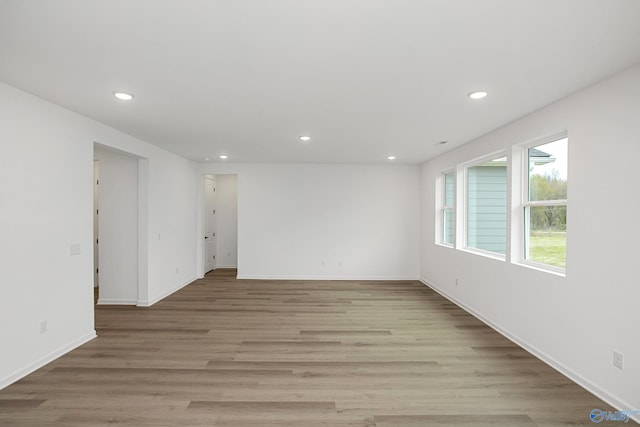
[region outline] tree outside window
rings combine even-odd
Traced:
[[[567,152],[568,138],[565,136],[527,149],[528,162],[526,199],[523,204],[525,221],[525,260],[562,269],[566,268],[566,237],[567,215]]]

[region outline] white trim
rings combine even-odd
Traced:
[[[461,250],[466,246],[466,222],[465,218],[466,212],[466,192],[467,188],[466,183],[466,167],[462,164],[458,164],[455,171],[456,187],[456,211],[455,228],[456,238],[454,244],[454,249]]]
[[[456,223],[461,218],[462,237],[456,234],[456,241],[462,244],[456,247],[460,250],[489,257],[495,259],[506,260],[506,255],[509,251],[508,239],[509,235],[509,213],[505,211],[505,231],[506,235],[505,246],[505,255],[495,252],[480,249],[468,246],[468,197],[469,193],[468,184],[468,169],[488,161],[501,158],[506,157],[505,168],[508,168],[511,160],[511,154],[506,150],[502,149],[460,164],[462,171],[463,184],[462,191],[463,202],[462,209],[457,209]],[[507,190],[506,193],[506,206],[509,206],[510,197],[509,190],[509,177],[507,172],[506,181]]]
[[[484,161],[505,157],[507,158],[507,164],[509,161],[510,155],[507,153],[508,149],[500,149],[495,151],[494,151],[467,161],[459,163],[459,165],[466,169],[466,168],[475,166],[479,164],[486,162]]]
[[[138,252],[138,259],[136,264],[138,281],[136,287],[137,297],[139,301],[144,295],[148,295],[149,288],[148,277],[149,268],[148,263],[148,221],[149,177],[149,159],[133,152],[121,149],[103,142],[93,140],[93,146],[92,157],[95,162],[95,153],[96,147],[102,148],[137,160],[137,216],[138,238],[137,236]],[[98,304],[107,305],[116,304],[135,305],[137,301],[103,300],[98,300]]]
[[[455,233],[457,217],[456,201],[457,193],[457,179],[455,170],[451,170],[442,174],[442,193],[441,224],[440,226],[442,235],[441,238],[441,243],[455,245],[456,237]],[[448,229],[446,220],[448,211],[452,214],[454,222],[454,231],[453,242],[449,243],[447,240],[447,234],[446,230]],[[451,174],[453,181],[453,205],[447,205],[447,176]]]
[[[541,136],[534,138],[528,140],[515,145],[527,150],[529,148],[535,147],[539,145],[542,145],[567,138],[568,138],[568,129],[565,129],[551,133],[547,133]]]
[[[1,379],[0,380],[0,390],[23,378],[51,362],[69,352],[91,340],[97,337],[95,329],[76,339],[41,358],[19,370]]]
[[[97,304],[98,305],[136,305],[137,301],[135,300],[119,299],[107,299],[99,298]]]
[[[525,259],[520,261],[514,261],[513,264],[524,267],[539,271],[556,275],[560,277],[566,277],[566,268],[557,267],[549,264],[540,263]]]
[[[456,298],[434,285],[432,281],[424,278],[419,278],[422,283],[482,322],[543,362],[555,370],[597,397],[609,404],[618,410],[628,410],[633,409],[632,405],[620,399],[608,392],[541,350],[511,332],[507,329],[493,322],[481,314],[476,310],[460,301]],[[630,418],[637,422],[640,422],[640,416],[635,415]],[[588,419],[588,414],[585,414],[585,419]]]
[[[435,244],[439,244],[443,243],[444,237],[443,229],[444,219],[443,210],[445,172],[441,172],[435,179],[435,187],[434,191],[435,201],[434,207],[435,211],[434,213],[435,225],[434,223],[435,231],[434,235],[435,239]]]
[[[529,140],[526,142],[514,145],[514,149],[520,150],[520,169],[519,173],[520,187],[520,191],[518,205],[514,206],[512,201],[513,210],[512,213],[512,222],[521,223],[518,234],[512,234],[511,238],[512,246],[515,241],[519,247],[515,256],[510,257],[513,264],[564,277],[566,276],[566,266],[562,268],[528,259],[529,253],[530,219],[527,213],[527,209],[533,207],[560,206],[568,207],[568,203],[567,199],[550,200],[537,200],[533,201],[529,200],[530,196],[529,179],[530,181],[529,158],[529,149],[554,142],[566,139],[568,152],[568,129],[548,134],[544,136]],[[565,248],[565,258],[566,256],[566,246]]]
[[[453,244],[442,242],[438,242],[434,243],[438,246],[439,246],[447,248],[455,249],[455,245]]]
[[[421,280],[416,276],[297,276],[275,275],[238,275],[236,279],[247,280],[310,280],[308,281],[318,280],[349,281],[360,280],[365,281],[412,281]]]
[[[442,169],[440,174],[443,175],[450,173],[451,173],[455,174],[456,170],[456,166],[455,165],[444,169]]]
[[[561,199],[557,200],[547,200],[531,201],[527,201],[523,202],[523,207],[527,207],[532,206],[532,207],[539,206],[567,206],[567,199]]]
[[[452,247],[455,247],[456,235],[452,236],[454,237],[452,244],[445,241],[446,236],[445,229],[445,214],[447,210],[452,211],[454,220],[454,233],[456,232],[457,222],[457,211],[456,206],[458,190],[457,186],[458,184],[456,169],[457,168],[453,167],[442,171],[436,180],[436,187],[435,192],[436,202],[435,206],[436,210],[435,215],[435,231],[436,229],[435,237],[436,239],[435,244],[439,244]],[[453,176],[454,205],[446,205],[446,176],[450,174]]]
[[[152,299],[148,300],[140,300],[135,304],[139,307],[150,307],[165,298],[181,289],[197,280],[202,277],[195,276],[182,284],[173,289],[166,291],[158,296]]]
[[[465,248],[458,249],[463,252],[470,253],[475,255],[479,255],[484,257],[501,261],[506,261],[506,255],[495,252],[490,251],[471,247],[465,247]]]
[[[237,269],[237,265],[218,265],[216,268],[216,270],[219,269]]]
[[[138,275],[137,300],[148,297],[149,291],[149,217],[148,213],[149,209],[149,160],[141,157],[138,161]],[[135,300],[132,304],[136,304]]]

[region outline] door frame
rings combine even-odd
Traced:
[[[208,172],[201,172],[197,181],[197,212],[196,253],[196,270],[198,274],[198,278],[203,278],[205,274],[205,247],[204,238],[205,220],[204,216],[205,202],[205,176],[234,175],[237,177],[237,194],[238,206],[237,210],[238,220],[237,224],[238,228],[238,233],[236,237],[237,241],[237,270],[240,271],[241,267],[241,258],[240,254],[241,250],[240,244],[239,233],[241,225],[240,222],[240,203],[241,181],[241,174],[235,170],[230,170],[222,173]]]
[[[215,258],[217,254],[217,241],[216,237],[217,223],[215,213],[213,213],[213,222],[211,230],[207,230],[207,218],[209,214],[208,209],[209,209],[207,197],[207,186],[211,181],[213,184],[213,210],[216,211],[216,182],[215,175],[204,175],[203,180],[204,195],[203,200],[203,232],[202,234],[204,238],[203,249],[203,269],[204,274],[217,268],[217,263]],[[208,267],[208,261],[207,244],[213,244],[212,256],[213,254],[212,268]],[[206,236],[210,231],[212,236]],[[209,242],[208,239],[212,239],[212,242]]]
[[[151,305],[149,299],[149,280],[148,267],[149,263],[148,238],[148,210],[149,176],[149,160],[136,154],[94,141],[92,153],[92,162],[96,161],[94,151],[96,146],[133,158],[137,159],[138,165],[138,212],[137,216],[138,228],[138,268],[137,299],[136,306],[147,307]]]

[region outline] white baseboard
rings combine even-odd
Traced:
[[[219,265],[215,267],[217,268],[215,269],[237,269],[237,265]]]
[[[311,280],[309,281],[318,280],[349,281],[354,281],[358,280],[365,281],[416,281],[420,280],[414,276],[352,276],[348,275],[340,276],[287,276],[273,275],[275,276],[267,275],[238,275],[237,279],[256,280]]]
[[[95,330],[92,331],[41,358],[4,378],[0,379],[0,390],[8,386],[30,374],[63,355],[97,337]]]
[[[631,405],[618,398],[590,381],[555,359],[543,351],[525,341],[505,328],[493,322],[471,307],[463,303],[451,295],[434,285],[432,281],[424,278],[419,278],[422,283],[484,323],[540,360],[585,389],[618,410],[624,411],[637,409],[631,407]],[[630,418],[639,423],[640,423],[640,418],[637,414]],[[588,418],[588,413],[584,415]]]
[[[99,298],[97,304],[98,305],[134,305],[138,304],[136,300],[114,299],[107,299]]]
[[[140,300],[133,303],[140,307],[149,307],[155,304],[165,298],[197,280],[199,279],[197,275],[192,278],[181,284],[173,289],[168,290],[157,296],[148,300]]]

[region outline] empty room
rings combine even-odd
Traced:
[[[640,2],[636,0],[253,0],[231,1],[207,0],[0,0],[0,426],[531,426],[626,425],[640,423],[640,371],[638,249],[636,166],[640,155]]]

